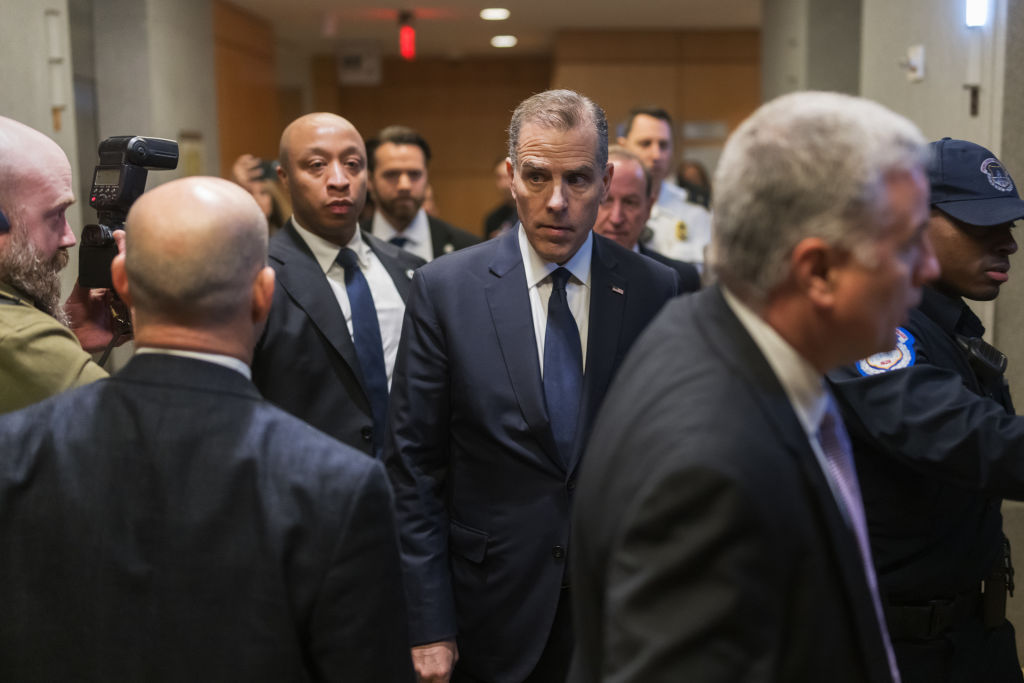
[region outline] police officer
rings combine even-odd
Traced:
[[[920,305],[911,311],[907,325],[896,330],[896,348],[829,375],[853,443],[883,603],[904,683],[1022,682],[1012,626],[1005,618],[1006,591],[1012,591],[1012,570],[1000,512],[1001,498],[1024,499],[1024,418],[1015,417],[1004,375],[1006,357],[981,339],[985,328],[963,300],[993,300],[1008,277],[1009,257],[1018,249],[1011,232],[1014,221],[1024,217],[1024,205],[1007,171],[991,152],[974,143],[946,138],[933,144],[929,172],[932,213],[927,229],[943,272],[938,280],[924,288]]]

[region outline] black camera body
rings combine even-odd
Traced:
[[[99,162],[95,169],[90,195],[90,204],[98,213],[98,224],[84,226],[80,245],[79,282],[85,288],[112,288],[110,265],[117,253],[113,232],[123,227],[129,209],[144,191],[149,170],[175,169],[178,162],[178,143],[172,140],[138,136],[115,136],[104,140],[98,145]]]

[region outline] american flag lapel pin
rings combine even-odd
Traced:
[[[621,288],[616,286],[612,286],[611,289],[614,293],[616,293],[620,295],[624,295],[624,290]]]

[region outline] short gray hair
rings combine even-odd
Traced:
[[[831,245],[855,252],[875,239],[885,206],[885,181],[889,174],[923,167],[928,157],[926,142],[918,128],[907,119],[872,101],[836,93],[802,92],[782,96],[762,106],[738,127],[728,140],[715,173],[714,185],[716,193],[710,263],[719,278],[745,298],[760,302],[786,277],[788,259],[794,247],[806,237],[819,237]]]
[[[520,103],[513,113],[509,128],[509,156],[515,169],[517,165],[517,155],[520,133],[523,126],[530,123],[560,131],[568,131],[588,123],[593,125],[598,138],[595,156],[599,170],[603,170],[607,162],[608,136],[608,126],[605,114],[601,107],[587,97],[573,91],[564,89],[543,91],[534,95]]]

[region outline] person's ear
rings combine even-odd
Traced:
[[[132,306],[132,297],[126,271],[124,250],[123,250],[115,256],[111,264],[111,272],[112,282],[115,290],[120,297],[130,309]]]
[[[251,314],[253,323],[261,324],[268,318],[272,302],[275,283],[275,272],[270,266],[264,266],[257,275],[252,286],[252,299]]]
[[[841,260],[838,250],[819,237],[803,238],[794,248],[790,257],[790,269],[797,286],[818,306],[828,307],[833,304],[837,283],[836,277],[838,273],[837,268]]]

